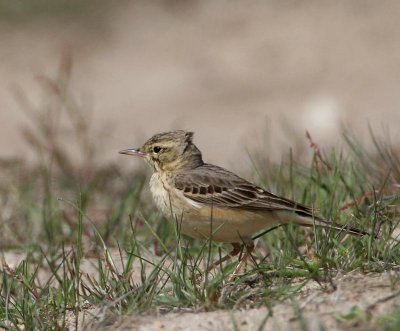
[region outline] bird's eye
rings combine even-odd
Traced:
[[[153,152],[155,153],[159,153],[160,152],[162,148],[158,146],[154,146],[156,147],[153,147]]]

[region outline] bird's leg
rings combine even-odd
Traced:
[[[242,247],[243,246],[237,243],[232,243],[233,249],[232,247],[232,251],[212,264],[206,269],[206,273],[210,272],[211,271],[218,266],[224,262],[229,260],[233,257],[238,255],[241,251]],[[202,277],[202,273],[198,274],[196,278],[197,280]]]
[[[240,259],[238,264],[235,268],[233,272],[229,277],[227,282],[229,283],[233,281],[236,277],[245,264],[247,262],[248,258],[254,250],[254,245],[251,241],[251,243],[246,244],[246,250],[242,257]]]
[[[207,268],[207,272],[209,272],[224,262],[229,260],[233,257],[239,254],[241,250],[241,245],[237,243],[232,243],[233,248],[231,252],[220,259],[212,264]]]

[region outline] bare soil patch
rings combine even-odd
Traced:
[[[293,297],[270,308],[263,307],[259,308],[234,310],[223,310],[207,312],[203,311],[180,311],[147,315],[133,314],[120,317],[113,314],[109,314],[103,309],[98,309],[85,312],[78,329],[101,330],[107,330],[111,328],[115,330],[199,330],[232,330],[236,328],[240,330],[301,330],[305,324],[310,330],[321,330],[321,325],[330,330],[359,330],[372,329],[379,321],[379,317],[390,312],[394,302],[398,301],[399,285],[393,285],[390,274],[363,274],[356,271],[345,275],[338,275],[334,280],[337,290],[323,290],[317,283],[312,281]]]

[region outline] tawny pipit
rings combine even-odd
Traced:
[[[221,242],[232,243],[234,247],[231,256],[239,253],[241,244],[246,244],[248,253],[253,251],[252,236],[260,231],[278,224],[291,223],[306,226],[319,226],[343,230],[343,229],[315,216],[312,209],[296,202],[275,195],[251,183],[229,171],[217,166],[203,162],[201,152],[193,143],[193,133],[181,130],[153,135],[140,149],[127,149],[119,153],[142,157],[153,167],[154,171],[150,181],[150,186],[153,197],[158,207],[166,217],[178,221],[182,233],[191,237],[201,239],[209,239]],[[346,232],[359,235],[366,233],[352,228],[344,228]]]

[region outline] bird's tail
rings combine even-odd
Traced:
[[[286,215],[285,219],[279,216],[283,223],[290,223],[299,225],[307,227],[312,227],[316,226],[328,229],[333,229],[345,232],[352,235],[361,236],[367,235],[376,237],[376,235],[370,233],[350,226],[344,225],[334,224],[331,222],[321,218],[313,216],[306,216],[299,214],[294,213],[290,213],[290,215]]]
[[[371,235],[373,234],[367,232],[350,226],[344,225],[332,224],[334,223],[318,218],[310,218],[302,216],[297,216],[296,219],[295,223],[302,226],[311,227],[316,226],[328,229],[333,229],[341,231],[343,231],[352,235],[362,236],[367,235]]]

